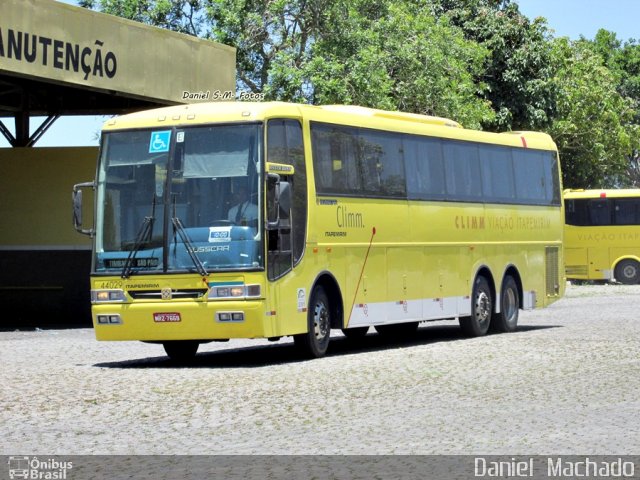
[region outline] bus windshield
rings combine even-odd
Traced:
[[[195,271],[204,275],[210,271],[263,268],[260,203],[261,124],[244,124],[106,132],[103,137],[97,180],[96,234],[94,268],[96,273],[119,274],[123,277],[144,273]]]

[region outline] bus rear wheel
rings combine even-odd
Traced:
[[[465,317],[460,317],[459,322],[464,334],[470,337],[476,337],[485,335],[489,328],[491,322],[493,307],[491,290],[487,281],[483,276],[478,276],[475,281],[472,293],[471,304],[471,316]]]
[[[617,281],[621,283],[630,285],[634,284],[638,284],[640,281],[640,265],[637,261],[630,259],[624,259],[617,264],[614,271],[614,276]]]
[[[187,362],[193,359],[195,356],[199,347],[199,341],[184,340],[182,341],[168,341],[163,343],[164,350],[172,361],[179,362]]]
[[[503,333],[515,331],[518,321],[520,303],[518,287],[513,277],[507,276],[504,280],[502,288],[502,292],[500,298],[500,313],[493,315],[490,326],[491,331]]]
[[[294,335],[294,343],[299,350],[308,358],[318,358],[325,355],[329,345],[332,320],[331,306],[326,293],[323,287],[318,286],[313,289],[310,300],[308,311],[308,329],[307,333]]]

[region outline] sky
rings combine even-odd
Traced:
[[[578,39],[581,35],[591,40],[601,27],[616,33],[619,40],[640,39],[640,0],[514,0],[519,6],[521,13],[530,18],[543,17],[547,19],[547,24],[556,37],[568,36],[572,39]],[[96,146],[98,142],[98,133],[106,117],[60,117],[42,137],[36,146]],[[31,118],[31,129],[35,130],[42,122],[44,118]],[[3,122],[13,132],[13,120],[4,118]],[[7,147],[8,143],[0,134],[0,147]],[[78,3],[74,0],[59,0],[74,5]]]
[[[520,12],[531,19],[538,17],[546,17],[548,26],[554,30],[554,36],[558,37],[567,36],[574,40],[582,36],[589,39],[593,39],[598,30],[602,28],[615,32],[619,40],[627,40],[632,38],[640,40],[640,29],[638,21],[640,17],[640,0],[514,0],[519,6]]]

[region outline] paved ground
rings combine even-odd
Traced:
[[[133,342],[113,343],[95,341],[91,329],[0,332],[0,424],[2,429],[0,455],[141,454],[480,454],[524,455],[549,454],[640,454],[640,286],[572,286],[564,299],[545,310],[522,313],[518,332],[464,340],[455,322],[421,326],[415,341],[385,341],[372,331],[361,345],[354,345],[342,337],[333,339],[330,355],[320,360],[302,361],[296,357],[291,342],[235,341],[203,345],[193,367],[176,367],[167,361],[161,346]]]

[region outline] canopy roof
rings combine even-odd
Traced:
[[[1,0],[0,5],[0,130],[13,146],[32,146],[54,120],[62,115],[108,115],[125,113],[148,108],[192,102],[196,99],[211,100],[216,92],[227,99],[235,96],[235,49],[213,42],[153,27],[50,0]],[[29,122],[31,116],[45,116],[45,121],[31,136]],[[3,124],[2,118],[12,118],[15,122],[15,135]]]

